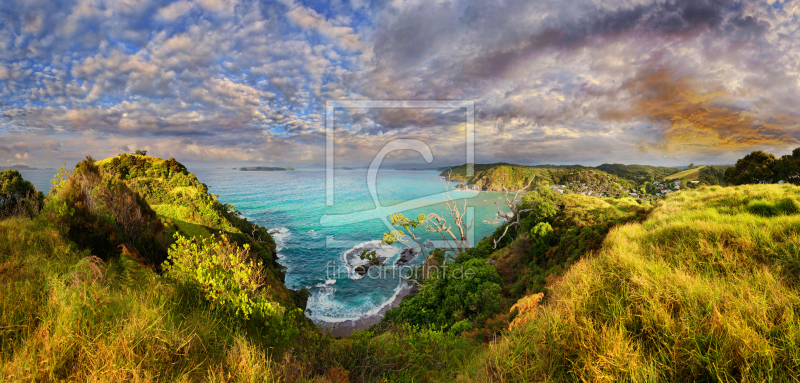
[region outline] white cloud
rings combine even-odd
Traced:
[[[157,13],[157,17],[161,20],[169,21],[173,21],[177,19],[191,11],[194,7],[193,3],[187,0],[180,0],[159,9]]]

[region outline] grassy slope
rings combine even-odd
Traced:
[[[554,238],[544,254],[537,254],[532,251],[528,233],[522,233],[520,238],[511,245],[497,250],[489,258],[496,261],[495,266],[505,282],[503,289],[504,296],[517,300],[527,293],[532,294],[542,292],[564,272],[588,252],[599,249],[605,236],[615,226],[634,221],[642,221],[647,209],[631,198],[616,199],[591,197],[582,195],[558,195],[558,202],[560,209],[551,221]]]
[[[645,222],[629,224],[612,229],[598,253],[577,263],[553,289],[548,304],[528,314],[532,320],[515,328],[463,373],[463,381],[576,381],[793,381],[800,373],[800,295],[798,289],[800,270],[800,188],[792,186],[751,185],[732,188],[713,187],[681,192],[660,202]]]
[[[664,177],[665,180],[670,180],[686,178],[688,180],[695,180],[698,178],[700,170],[706,166],[699,166],[692,169],[689,169]]]
[[[266,349],[258,339],[250,338],[234,324],[199,301],[190,298],[152,272],[125,255],[106,264],[94,261],[51,228],[39,222],[16,217],[0,221],[0,381],[89,381],[101,382],[124,381],[216,381],[267,382],[278,381],[279,367],[267,357]]]

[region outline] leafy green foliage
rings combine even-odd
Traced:
[[[775,183],[782,181],[797,185],[800,184],[800,148],[795,148],[791,155],[785,155],[778,159],[774,155],[760,151],[755,151],[738,160],[735,166],[727,169],[724,174],[724,181],[728,184],[735,185],[769,183]]]
[[[452,180],[463,181],[488,191],[518,190],[524,188],[534,178],[533,185],[548,185],[559,184],[572,185],[571,189],[577,192],[583,191],[582,189],[593,190],[595,194],[602,193],[607,196],[621,196],[625,194],[624,188],[632,187],[631,182],[597,169],[577,165],[567,166],[542,165],[536,166],[526,166],[501,163],[485,165],[476,164],[474,177],[466,177],[466,166],[452,168],[441,173],[442,177],[450,175]]]
[[[724,172],[730,167],[724,166],[714,166],[709,165],[702,167],[699,171],[698,179],[701,185],[725,185],[727,184],[724,179]]]
[[[103,262],[86,249],[80,249],[41,215],[36,219],[12,217],[0,221],[0,381],[17,382],[35,381],[120,382],[140,379],[148,381],[178,381],[281,382],[281,366],[272,359],[281,356],[268,332],[262,335],[241,324],[242,320],[208,308],[168,280],[141,266],[139,262],[125,255]]]
[[[169,257],[163,268],[166,276],[183,284],[199,289],[204,298],[214,305],[226,308],[247,320],[256,311],[260,311],[267,315],[275,315],[277,307],[263,301],[256,302],[253,298],[263,284],[263,267],[252,259],[249,253],[249,245],[240,247],[230,241],[229,237],[220,234],[219,240],[211,240],[194,238],[190,239],[175,233],[176,242],[169,249]]]
[[[785,155],[780,158],[775,165],[774,168],[776,179],[785,181],[795,185],[800,185],[800,147],[793,150],[792,155]]]
[[[359,258],[363,260],[367,260],[371,265],[380,265],[381,261],[377,254],[375,250],[370,251],[366,250],[364,250],[359,254]]]
[[[194,238],[190,239],[175,233],[176,241],[169,250],[169,259],[162,265],[166,277],[199,294],[215,308],[220,309],[253,324],[257,324],[260,330],[269,332],[277,343],[284,343],[297,332],[294,316],[299,313],[294,310],[288,310],[272,300],[268,289],[262,289],[266,280],[263,265],[249,253],[249,245],[239,246],[224,234],[220,234],[218,239]]]
[[[724,177],[725,182],[732,185],[750,184],[771,183],[776,181],[773,169],[777,160],[774,155],[759,150],[753,152],[738,160],[735,166],[726,170]]]
[[[311,355],[305,354],[308,349],[305,345],[297,347],[295,352],[300,355],[319,372],[328,371],[332,368],[339,367],[349,372],[349,381],[364,382],[418,382],[451,380],[455,372],[471,360],[473,356],[481,350],[480,343],[460,336],[449,331],[445,331],[426,326],[417,326],[406,324],[396,324],[374,331],[358,331],[349,337],[332,342]],[[312,380],[319,382],[333,380]],[[314,344],[320,344],[315,338]]]
[[[488,319],[497,314],[500,309],[500,294],[502,281],[494,268],[481,259],[472,259],[462,263],[446,263],[424,280],[420,291],[415,295],[405,297],[400,306],[386,313],[386,321],[401,321],[422,326],[432,326],[445,329],[462,320],[467,320],[479,327]]]
[[[11,215],[25,215],[29,217],[34,216],[44,204],[44,194],[36,190],[32,183],[23,179],[20,173],[17,170],[11,169],[0,171],[0,218]]]

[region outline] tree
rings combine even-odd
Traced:
[[[687,168],[687,170],[694,169],[695,166],[694,163],[690,163]]]
[[[715,166],[709,165],[700,169],[698,179],[702,184],[709,185],[725,185],[724,178],[724,174],[726,167],[720,166]]]
[[[777,160],[774,155],[759,150],[753,152],[738,160],[735,166],[726,170],[724,177],[725,182],[732,185],[769,183],[776,182],[774,168]]]
[[[800,183],[800,147],[793,150],[792,155],[784,155],[775,163],[774,169],[777,180],[782,180],[796,185]]]
[[[519,210],[520,201],[518,199],[520,192],[527,190],[535,178],[535,174],[529,181],[529,182],[524,188],[517,191],[512,199],[508,199],[509,191],[503,184],[503,188],[505,191],[505,201],[512,213],[504,213],[500,211],[499,204],[495,202],[499,218],[505,218],[509,223],[501,236],[494,241],[494,248],[496,248],[497,244],[505,237],[510,227],[519,228],[520,224],[520,216],[522,213],[529,212],[534,209],[527,209]],[[515,217],[517,221],[512,221]]]
[[[23,179],[20,173],[12,168],[4,171],[0,171],[0,217],[11,215],[24,214],[28,216],[32,216],[42,207],[44,200],[44,196],[42,192],[37,192],[32,183]]]
[[[401,213],[390,215],[391,226],[399,228],[384,234],[382,242],[390,245],[395,242],[401,242],[415,249],[424,258],[421,278],[427,278],[429,274],[429,268],[435,261],[434,256],[437,250],[443,253],[442,262],[449,258],[453,260],[460,253],[467,250],[469,246],[467,235],[474,223],[465,221],[466,210],[466,200],[463,201],[463,207],[459,207],[458,203],[450,197],[449,190],[445,185],[446,208],[452,222],[451,224],[446,217],[435,213],[421,214],[414,219],[405,218]],[[416,232],[419,227],[424,231],[440,235],[442,242],[442,247],[426,252],[426,241]],[[372,266],[383,266],[382,261],[373,254],[369,254],[366,250],[361,253],[360,258],[369,260]],[[415,284],[420,285],[415,279],[393,274],[384,268],[381,271]]]
[[[136,155],[145,156],[146,156],[147,152],[146,150],[136,150],[134,154]]]
[[[686,178],[681,178],[680,181],[680,186],[681,190],[683,190],[687,189],[687,182]]]

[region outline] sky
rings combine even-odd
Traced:
[[[140,149],[152,155],[190,163],[309,167],[324,166],[326,155],[326,102],[334,100],[464,100],[474,102],[475,161],[479,163],[566,164],[634,163],[659,165],[730,164],[754,149],[782,155],[800,146],[800,4],[794,1],[646,0],[365,1],[137,0],[3,0],[0,4],[0,166],[15,164],[44,167],[77,162],[87,155],[99,159]],[[337,108],[333,116],[336,166],[367,166],[382,146],[396,139],[419,139],[431,148],[435,161],[430,165],[415,151],[394,152],[389,162],[419,167],[465,163],[466,110],[457,108]]]

